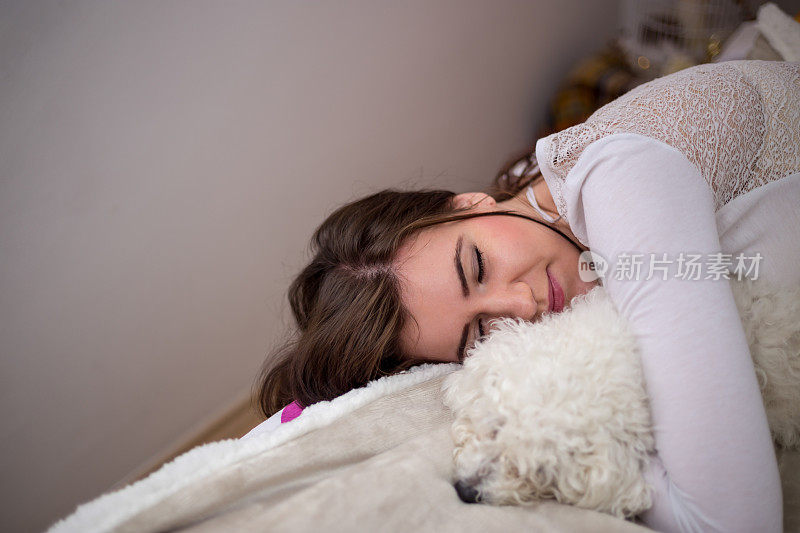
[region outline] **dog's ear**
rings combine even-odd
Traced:
[[[481,499],[478,491],[469,484],[462,480],[458,480],[454,486],[456,491],[459,497],[463,502],[468,503],[479,503]]]

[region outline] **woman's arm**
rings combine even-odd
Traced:
[[[711,191],[694,166],[680,152],[663,143],[633,133],[610,136],[588,146],[569,175],[564,186],[572,230],[610,263],[603,282],[619,311],[629,320],[640,344],[644,374],[652,411],[657,452],[647,474],[655,489],[654,506],[642,517],[649,526],[665,531],[780,531],[782,526],[782,496],[776,460],[750,354],[728,280],[690,280],[676,278],[679,253],[709,254],[720,251]],[[645,253],[638,280],[617,279],[616,269],[625,266],[621,254]],[[659,270],[648,281],[650,253],[667,254],[667,280]]]

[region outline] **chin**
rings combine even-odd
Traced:
[[[587,293],[594,288],[599,285],[599,281],[595,280],[590,282],[586,282],[577,277],[575,287],[575,291],[567,300],[567,305],[564,306],[569,308],[569,302],[571,302],[572,298],[583,295]]]

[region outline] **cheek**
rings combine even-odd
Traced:
[[[566,263],[572,260],[573,251],[577,262],[577,252],[573,246],[553,231],[544,227],[536,227],[536,231],[532,231],[525,241],[517,243],[517,247],[521,250],[526,250],[528,255],[536,261],[544,260],[548,264],[562,261]]]
[[[564,252],[560,262],[561,269],[564,274],[567,285],[565,289],[569,299],[587,292],[597,285],[597,281],[585,281],[581,279],[579,272],[579,262],[580,252],[570,245],[571,249]]]
[[[534,222],[508,217],[487,217],[482,229],[489,238],[492,249],[496,250],[496,255],[504,264],[518,268],[524,267],[530,269],[541,263],[550,264],[557,263],[568,272],[577,271],[579,252],[574,245],[549,228]],[[568,265],[575,268],[567,269]]]

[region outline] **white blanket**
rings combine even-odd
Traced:
[[[403,374],[384,378],[341,397],[309,407],[298,418],[271,433],[250,439],[221,441],[193,449],[141,481],[79,507],[76,512],[51,528],[50,532],[144,532],[182,529],[194,531],[472,531],[479,533],[490,531],[644,531],[640,526],[601,514],[551,502],[528,508],[469,505],[460,501],[452,485],[452,415],[442,402],[441,380],[458,365],[426,365]]]

